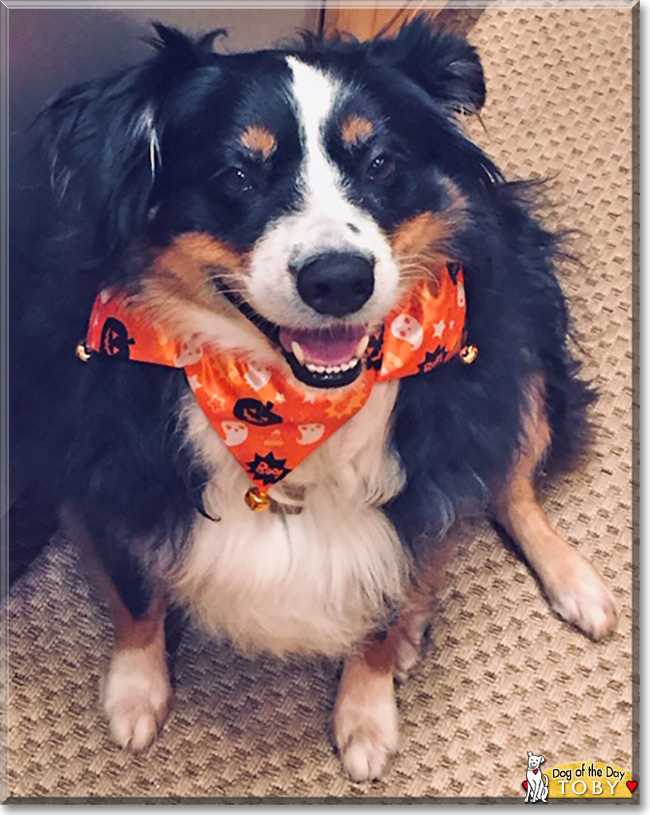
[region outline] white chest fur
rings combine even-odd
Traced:
[[[194,398],[189,396],[185,408],[189,441],[212,475],[204,494],[207,512],[218,521],[197,517],[190,549],[180,569],[172,576],[172,584],[181,599],[192,608],[205,628],[227,636],[242,648],[267,650],[275,653],[308,652],[335,655],[343,653],[369,631],[381,616],[386,599],[400,600],[408,570],[408,561],[395,530],[380,509],[403,485],[403,474],[387,443],[389,424],[399,384],[395,382],[377,385],[364,407],[285,479],[286,487],[277,484],[270,492],[280,502],[290,503],[296,487],[304,489],[301,514],[290,515],[251,511],[242,501],[250,480],[211,427]]]

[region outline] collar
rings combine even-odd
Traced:
[[[311,451],[324,442],[365,405],[375,384],[409,376],[428,374],[436,367],[460,354],[462,362],[471,363],[478,354],[474,346],[464,346],[466,307],[463,270],[457,263],[446,263],[434,279],[418,283],[371,336],[358,380],[343,389],[319,390],[301,385],[289,372],[288,366],[283,360],[278,367],[262,367],[241,353],[219,351],[199,336],[185,337],[173,336],[134,296],[113,288],[100,292],[92,309],[86,341],[78,346],[77,354],[86,361],[94,353],[141,362],[184,368],[190,387],[217,434],[228,447],[254,485],[245,497],[252,510],[274,505],[266,491],[290,474]]]

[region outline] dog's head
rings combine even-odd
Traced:
[[[539,769],[540,765],[545,761],[544,757],[541,755],[538,756],[533,754],[532,751],[528,751],[528,769],[535,770]]]
[[[113,280],[136,281],[149,305],[190,333],[229,348],[241,348],[265,362],[283,357],[300,382],[319,387],[339,387],[356,380],[368,335],[418,279],[436,274],[444,260],[455,255],[455,242],[471,217],[471,200],[489,181],[493,167],[460,130],[457,116],[480,109],[486,96],[483,75],[477,53],[464,41],[431,28],[418,18],[392,38],[367,42],[308,39],[300,48],[228,55],[213,52],[210,36],[196,41],[158,24],[155,56],[144,64],[104,80],[71,88],[52,103],[42,118],[54,181],[60,191],[78,197],[83,217],[93,221],[96,245],[114,263]]]

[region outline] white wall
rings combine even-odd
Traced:
[[[11,130],[25,126],[50,96],[69,84],[100,76],[109,71],[135,62],[147,56],[149,49],[140,39],[151,31],[149,22],[154,19],[193,32],[223,27],[229,29],[230,35],[222,47],[231,50],[248,50],[266,47],[303,29],[315,30],[318,19],[318,9],[157,9],[153,8],[120,10],[104,9],[10,9],[8,13],[9,81]]]

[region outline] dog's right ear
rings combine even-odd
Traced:
[[[176,85],[192,70],[209,62],[213,38],[223,32],[219,29],[194,41],[175,29],[155,23],[156,36],[146,40],[158,53],[149,61],[102,79],[76,85],[64,91],[50,102],[36,121],[38,139],[48,161],[53,191],[68,213],[75,208],[89,222],[96,222],[95,240],[97,248],[106,254],[127,242],[146,221],[147,213],[154,202],[156,176],[163,159],[163,126],[161,112],[166,98]]]
[[[463,38],[434,26],[426,14],[420,13],[401,27],[396,36],[389,38],[380,37],[363,44],[371,59],[378,59],[383,63],[399,70],[420,87],[433,99],[451,112],[474,113],[481,109],[486,99],[486,87],[482,65],[477,51]]]
[[[532,752],[533,751],[528,751],[528,757],[531,757],[533,755]]]

